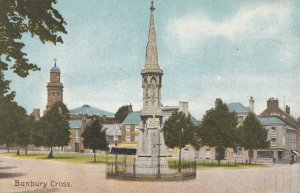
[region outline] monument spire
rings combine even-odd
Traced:
[[[149,28],[148,41],[146,51],[146,59],[145,66],[143,71],[148,72],[161,72],[162,74],[160,67],[159,68],[158,56],[156,40],[156,36],[155,21],[154,12],[155,8],[153,2],[152,0],[150,10],[151,10],[150,19],[150,24]]]

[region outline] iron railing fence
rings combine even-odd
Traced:
[[[185,161],[180,164],[178,161],[174,161],[165,163],[152,162],[144,161],[140,161],[142,160],[137,161],[135,159],[124,162],[120,161],[116,162],[106,162],[106,177],[109,178],[127,180],[139,180],[144,181],[148,180],[155,181],[153,180],[166,181],[170,181],[185,180],[192,179],[196,178],[196,168],[197,166],[195,161]]]

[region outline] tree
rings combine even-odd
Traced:
[[[165,143],[169,148],[175,148],[175,147],[179,148],[179,172],[181,172],[181,150],[187,145],[191,143],[192,143],[195,133],[195,127],[193,124],[190,116],[186,116],[185,113],[181,112],[175,112],[168,119],[165,123],[163,128]]]
[[[0,134],[1,132],[0,138],[0,142],[1,144],[5,144],[7,149],[7,153],[8,151],[9,153],[10,147],[15,141],[16,124],[16,120],[14,117],[15,114],[17,110],[17,105],[16,103],[9,100],[5,99],[2,98],[0,101],[0,126]]]
[[[92,149],[94,156],[94,163],[96,163],[96,150],[108,150],[108,142],[106,136],[106,132],[103,128],[102,130],[102,126],[99,120],[92,120],[91,124],[85,128],[85,129],[82,135],[84,148]]]
[[[118,123],[122,123],[129,113],[129,105],[125,105],[121,107],[120,107],[116,113],[115,116],[115,118]]]
[[[199,156],[199,151],[202,145],[204,145],[203,142],[202,137],[201,139],[202,135],[202,127],[200,126],[194,126],[194,133],[191,143],[192,147],[193,146],[195,150],[195,158],[196,160]]]
[[[17,155],[19,155],[19,147],[23,147],[25,150],[25,154],[27,157],[27,153],[28,145],[31,144],[31,139],[34,122],[34,118],[33,116],[29,116],[23,113],[16,119],[18,119],[17,124],[18,125],[15,136],[15,144],[18,146],[17,151]]]
[[[247,116],[243,122],[243,124],[239,127],[240,139],[240,145],[245,149],[250,151],[249,161],[251,165],[251,159],[253,155],[253,150],[256,149],[260,149],[269,148],[270,144],[268,140],[268,131],[265,129],[263,127],[259,121],[254,113],[250,112]]]
[[[37,146],[41,146],[39,145],[45,146],[50,148],[48,158],[53,158],[53,147],[57,146],[62,147],[68,145],[70,140],[69,121],[70,117],[69,115],[69,111],[65,105],[61,102],[56,102],[52,107],[47,113],[47,114],[40,119],[37,124],[35,129],[33,129],[37,132],[33,137],[33,143]]]
[[[11,125],[12,128],[13,126],[14,134],[14,143],[17,147],[17,155],[19,155],[20,147],[24,147],[25,149],[25,153],[27,156],[27,147],[30,143],[31,131],[30,118],[31,117],[27,115],[25,110],[24,108],[17,105],[14,108],[13,119],[13,121]]]
[[[238,142],[237,122],[237,118],[235,112],[229,112],[228,107],[223,103],[221,99],[216,99],[215,108],[207,111],[203,118],[202,123],[202,130],[201,132],[203,143],[211,147],[215,147],[217,155],[218,165],[220,164],[221,156],[221,151],[227,148],[233,148],[237,146]]]
[[[50,42],[55,44],[58,43],[63,43],[60,33],[66,34],[65,26],[66,24],[62,16],[52,5],[56,3],[56,0],[45,0],[41,1],[31,0],[6,0],[0,2],[0,58],[4,60],[0,60],[0,71],[8,70],[8,66],[11,65],[10,69],[20,77],[26,77],[30,71],[40,70],[35,64],[29,62],[26,56],[28,55],[22,50],[25,45],[22,41],[22,38],[24,34],[30,33],[32,37],[37,36],[42,43]]]

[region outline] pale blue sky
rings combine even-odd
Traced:
[[[255,113],[261,113],[266,107],[266,102],[269,97],[274,97],[280,99],[280,106],[283,106],[283,96],[291,107],[291,113],[296,116],[300,116],[300,103],[299,99],[300,91],[300,67],[300,1],[270,1],[243,1],[237,0],[233,1],[225,0],[221,1],[177,0],[155,0],[157,39],[160,66],[164,71],[162,93],[162,100],[164,105],[177,105],[179,100],[189,101],[189,109],[194,116],[200,119],[204,113],[214,105],[215,98],[222,98],[226,103],[235,102],[240,102],[247,106],[249,97],[253,95],[255,102]],[[122,105],[132,103],[134,110],[140,110],[142,106],[142,93],[140,72],[144,65],[150,13],[150,1],[142,0],[93,0],[85,1],[75,0],[71,1],[63,0],[58,0],[56,7],[63,15],[68,24],[66,28],[69,34],[63,36],[64,44],[56,46],[50,45],[44,45],[37,40],[25,37],[26,45],[25,50],[28,54],[28,58],[43,69],[38,72],[33,72],[25,80],[9,73],[6,77],[13,80],[12,87],[17,93],[16,100],[30,112],[35,106],[44,110],[46,103],[46,86],[49,79],[49,71],[53,64],[53,58],[58,58],[57,63],[62,73],[62,81],[64,85],[64,101],[70,109],[87,104],[109,111],[114,112]]]

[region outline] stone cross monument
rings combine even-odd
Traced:
[[[156,36],[154,14],[155,9],[152,0],[150,10],[151,10],[150,19],[150,25],[149,30],[148,41],[146,51],[146,58],[145,65],[141,72],[142,77],[143,99],[143,107],[141,111],[141,119],[137,152],[137,161],[146,161],[150,164],[167,164],[166,159],[167,153],[164,141],[163,132],[161,131],[162,125],[161,97],[162,78],[163,72],[159,65],[158,59],[158,55],[156,41]]]

